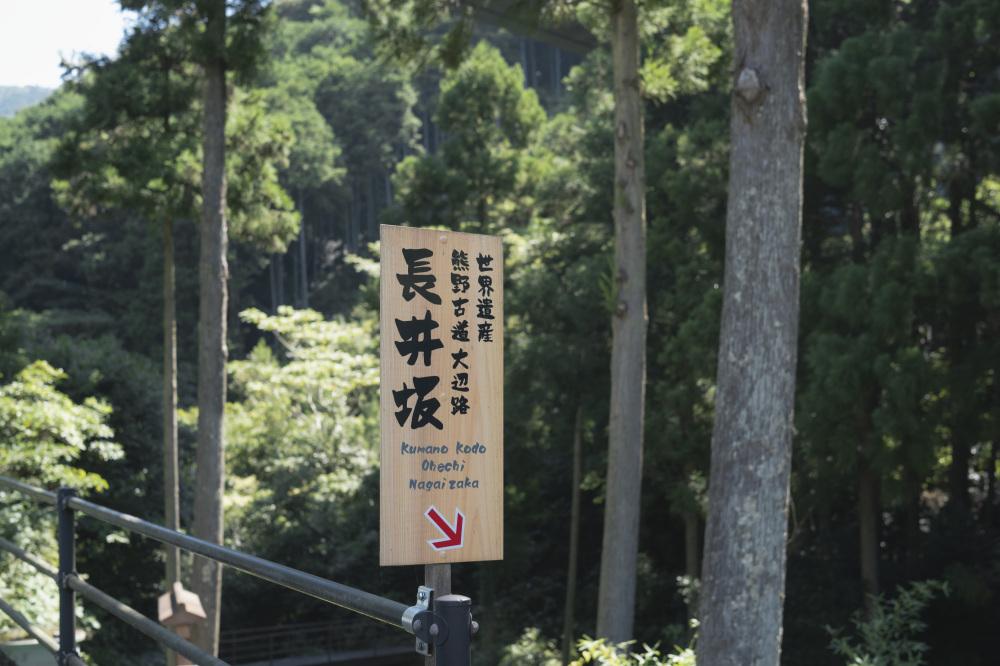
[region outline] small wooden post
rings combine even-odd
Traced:
[[[190,640],[192,626],[203,622],[207,617],[198,595],[193,592],[184,589],[181,583],[178,581],[173,583],[171,591],[162,595],[158,599],[158,617],[161,625],[173,629],[178,636],[186,640]],[[193,664],[187,658],[174,652],[178,665]]]
[[[425,585],[434,589],[434,598],[451,594],[451,564],[429,564],[425,565]],[[432,655],[425,658],[425,666],[436,666],[436,655]]]

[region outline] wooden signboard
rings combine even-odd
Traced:
[[[503,429],[503,258],[500,238],[475,234],[381,225],[381,418],[380,565],[434,564],[503,559]]]

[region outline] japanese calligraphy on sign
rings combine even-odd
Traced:
[[[503,429],[503,247],[498,237],[453,232],[381,225],[381,429],[380,560],[381,566],[495,560],[503,558]]]

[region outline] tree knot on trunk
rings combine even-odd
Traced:
[[[624,318],[628,311],[628,306],[627,302],[623,300],[619,300],[615,308],[615,315],[620,318]]]
[[[734,88],[734,92],[744,101],[748,104],[754,104],[757,100],[762,99],[763,93],[766,92],[766,87],[761,80],[759,73],[754,68],[743,68],[739,73]]]
[[[626,124],[623,120],[619,125],[616,132],[618,139],[625,140],[627,133],[627,129]]]

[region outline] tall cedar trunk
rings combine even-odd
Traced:
[[[798,319],[803,151],[805,127],[804,52],[807,9],[805,0],[733,0],[732,13],[735,31],[735,83],[732,103],[730,176],[726,234],[725,280],[702,587],[698,666],[757,665],[778,666],[781,646]]]
[[[574,625],[576,584],[578,567],[580,511],[580,490],[582,471],[582,449],[583,405],[581,400],[578,404],[574,427],[570,527],[569,554],[564,615],[562,662],[564,666],[570,662],[570,653],[574,639]]]
[[[632,0],[621,0],[611,11],[614,88],[615,164],[614,184],[615,275],[618,292],[612,323],[611,393],[607,482],[598,603],[597,635],[617,643],[632,639],[634,619],[640,502],[645,384],[646,302],[644,125],[638,69],[639,53],[636,3]]]
[[[611,48],[614,65],[615,143],[614,215],[615,223],[615,274],[618,296],[611,322],[611,415],[608,436],[608,469],[601,562],[601,575],[597,601],[597,635],[616,643],[631,640],[635,613],[636,559],[639,548],[639,503],[642,475],[642,431],[646,386],[646,172],[643,149],[642,97],[639,88],[639,44],[636,6],[634,0],[621,0],[611,11]]]
[[[198,438],[195,501],[195,537],[221,545],[223,536],[224,451],[225,445],[224,409],[226,397],[227,325],[227,231],[225,213],[226,178],[225,171],[226,69],[222,56],[225,39],[225,2],[214,2],[208,10],[206,31],[213,45],[213,56],[205,63],[202,198],[200,261],[200,304],[198,378]],[[199,595],[208,619],[194,628],[192,639],[195,644],[212,654],[217,654],[220,623],[221,564],[196,556],[193,561],[193,590]]]
[[[859,463],[859,498],[858,502],[860,559],[861,576],[865,594],[865,606],[869,615],[874,608],[874,601],[879,592],[878,563],[879,535],[879,523],[878,478],[872,471],[870,463],[865,456],[861,456]]]
[[[164,361],[163,410],[164,488],[165,528],[179,531],[178,438],[177,419],[177,369],[175,271],[173,235],[173,219],[168,217],[163,223],[164,243],[163,287],[164,301],[163,324]],[[174,582],[180,581],[180,555],[177,546],[166,545],[165,589],[170,592]],[[167,666],[175,666],[177,662],[176,652],[167,649]]]

